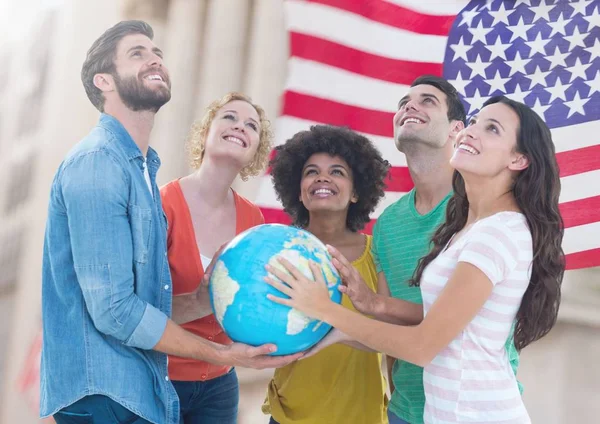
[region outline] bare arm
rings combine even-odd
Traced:
[[[333,264],[341,274],[344,286],[340,286],[340,290],[348,296],[357,310],[362,313],[373,317],[381,321],[397,324],[406,325],[415,325],[420,323],[423,318],[423,309],[422,305],[391,297],[389,287],[383,271],[378,274],[378,282],[377,293],[374,293],[366,284],[360,274],[344,256],[336,249],[329,245],[329,250],[333,258]]]
[[[483,272],[473,265],[464,262],[460,262],[426,317],[420,324],[411,327],[391,324],[371,319],[349,310],[331,301],[325,284],[315,264],[311,264],[313,272],[320,284],[311,283],[295,268],[288,261],[280,260],[292,275],[287,274],[269,267],[269,271],[288,285],[283,284],[273,279],[267,281],[291,299],[286,299],[269,296],[272,300],[295,308],[317,319],[323,320],[364,345],[390,356],[424,367],[455,338],[473,319],[491,294],[493,284]]]

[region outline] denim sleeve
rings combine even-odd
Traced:
[[[87,309],[96,328],[101,332],[116,338],[129,346],[145,349],[152,349],[162,336],[167,322],[166,315],[139,298],[134,291],[132,232],[128,217],[129,181],[121,165],[105,151],[99,150],[81,156],[64,166],[60,181],[61,195],[68,219],[72,253],[76,275],[84,297]]]

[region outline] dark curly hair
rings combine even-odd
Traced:
[[[303,228],[307,227],[309,220],[309,213],[300,200],[300,188],[303,168],[306,162],[314,153],[325,153],[343,158],[351,168],[355,193],[359,201],[350,204],[347,217],[347,228],[355,232],[363,228],[370,219],[370,215],[384,195],[385,181],[390,166],[370,140],[348,128],[328,125],[315,125],[306,131],[302,131],[296,134],[282,145],[276,147],[274,156],[270,163],[274,187],[278,198],[282,204],[286,213],[292,217],[293,225]]]
[[[532,236],[533,246],[533,259],[531,277],[516,317],[517,321],[514,336],[515,346],[519,350],[546,335],[556,323],[561,297],[561,287],[565,266],[565,260],[562,244],[564,225],[558,208],[561,185],[558,166],[550,130],[541,118],[527,106],[503,96],[495,96],[486,101],[483,106],[499,103],[509,106],[518,116],[520,123],[517,138],[516,150],[529,158],[529,166],[518,174],[512,188],[512,193],[519,207],[526,218]],[[432,237],[433,247],[431,252],[420,260],[410,283],[418,286],[425,268],[438,256],[454,234],[464,228],[468,219],[469,202],[466,195],[465,184],[461,174],[455,171],[453,177],[453,195],[449,201],[446,212],[446,221],[437,230]]]

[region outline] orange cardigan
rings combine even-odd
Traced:
[[[168,237],[167,241],[168,255],[173,287],[173,295],[186,294],[194,291],[201,282],[204,272],[188,205],[185,199],[178,180],[174,180],[161,188],[161,196],[164,210],[168,220]],[[172,381],[203,381],[212,379],[226,374],[231,367],[210,364],[206,362],[172,356],[169,356],[169,375]],[[236,235],[251,227],[265,223],[263,215],[257,206],[233,191],[236,210]],[[232,343],[212,314],[202,318],[182,325],[184,329],[208,340],[222,344],[228,344]]]

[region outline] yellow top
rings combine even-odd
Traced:
[[[387,407],[386,382],[381,370],[381,354],[360,351],[339,343],[328,347],[312,357],[296,362],[275,370],[274,376],[269,385],[266,399],[261,410],[266,414],[271,414],[276,421],[282,424],[387,424]],[[377,285],[377,274],[371,251],[371,236],[367,236],[367,244],[362,256],[352,263],[359,272],[368,286],[375,292]],[[343,294],[342,305],[350,309],[355,310],[347,296]]]

